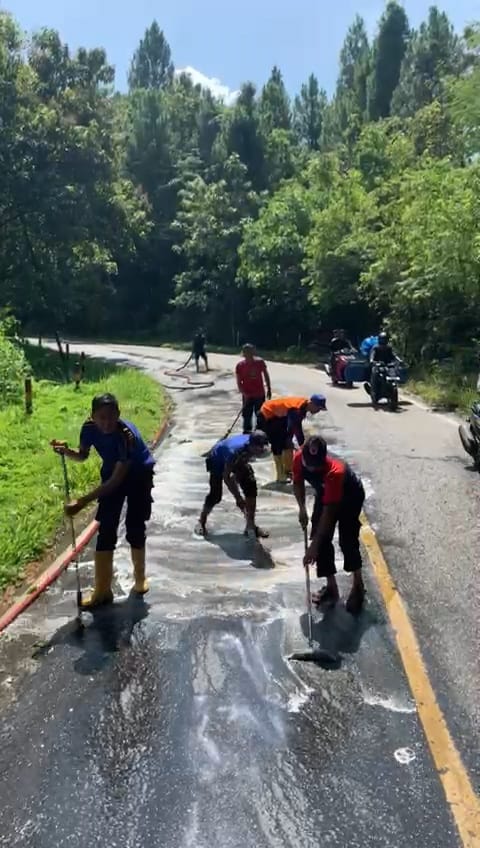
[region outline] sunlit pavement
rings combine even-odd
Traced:
[[[273,468],[270,458],[254,463],[260,489],[258,522],[272,533],[263,550],[243,536],[243,522],[228,492],[211,517],[209,538],[200,540],[192,532],[208,485],[202,454],[225,432],[239,409],[228,357],[213,357],[215,388],[177,393],[173,427],[158,452],[154,511],[149,531],[148,560],[151,590],[143,603],[130,599],[131,571],[127,546],[122,542],[116,553],[116,606],[85,619],[87,626],[82,636],[75,630],[75,573],[68,573],[11,628],[0,644],[0,690],[3,708],[0,741],[0,845],[40,847],[107,845],[111,848],[204,848],[262,848],[266,846],[362,846],[460,846],[369,566],[365,566],[368,594],[366,609],[356,621],[342,607],[316,616],[314,639],[340,659],[333,669],[287,662],[290,651],[307,648],[301,536],[292,492],[272,486]],[[318,372],[279,366],[273,372],[276,393],[309,393],[320,387]],[[334,408],[308,423],[307,428],[321,431],[339,452],[356,461]],[[162,370],[180,364],[185,355],[151,349],[142,353],[142,364],[166,382]],[[366,467],[365,482],[372,508],[375,503],[375,485]],[[82,581],[88,584],[91,564],[87,555],[82,568]],[[140,351],[120,346],[111,355],[123,357]],[[340,573],[341,594],[348,595],[349,579]]]

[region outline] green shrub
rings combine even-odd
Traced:
[[[9,405],[21,402],[23,391],[23,381],[28,371],[28,366],[22,349],[16,337],[14,322],[10,319],[0,320],[0,408],[4,408]]]

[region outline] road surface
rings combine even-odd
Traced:
[[[207,483],[202,453],[227,430],[238,409],[230,356],[212,355],[214,388],[175,392],[174,426],[158,452],[154,510],[147,544],[151,589],[144,603],[129,600],[130,564],[125,542],[116,550],[116,606],[86,619],[89,626],[80,637],[72,621],[75,610],[75,575],[69,572],[13,625],[0,642],[0,846],[39,848],[106,845],[113,848],[309,848],[320,845],[383,848],[478,846],[476,833],[469,844],[459,833],[431,755],[429,729],[424,731],[373,571],[366,559],[367,607],[356,621],[342,607],[316,617],[315,636],[321,646],[340,655],[334,668],[288,663],[289,652],[306,647],[301,536],[292,494],[272,487],[273,469],[270,458],[254,465],[261,487],[258,522],[272,530],[263,556],[242,536],[243,522],[229,497],[213,512],[209,539],[199,539],[192,534]],[[270,364],[276,394],[326,392],[329,410],[307,425],[313,431],[320,429],[334,450],[346,457],[363,476],[368,495],[366,508],[413,625],[435,694],[474,791],[480,787],[480,719],[478,550],[479,480],[467,467],[452,421],[410,404],[396,414],[372,410],[363,391],[329,387],[325,376],[315,368]],[[163,372],[180,364],[186,355],[156,348],[87,346],[86,352],[135,363],[168,385],[177,384]],[[82,581],[89,582],[92,554],[87,552],[82,568]],[[348,578],[340,573],[342,595],[348,593]]]

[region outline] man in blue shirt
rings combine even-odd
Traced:
[[[112,602],[113,556],[117,541],[117,533],[123,505],[127,500],[126,527],[126,538],[130,545],[135,578],[134,591],[139,594],[148,592],[148,583],[145,577],[145,557],[146,523],[151,515],[153,476],[155,461],[135,425],[120,418],[118,400],[110,393],[93,398],[90,418],[82,425],[78,450],[70,449],[66,443],[56,440],[51,443],[56,452],[78,462],[86,461],[93,446],[102,459],[101,484],[89,493],[66,505],[65,509],[68,515],[73,516],[93,501],[98,500],[96,519],[99,523],[95,557],[95,585],[92,595],[82,603],[86,609]]]
[[[210,477],[210,490],[205,500],[196,531],[200,535],[206,535],[206,523],[208,516],[215,506],[221,502],[223,493],[223,483],[225,483],[235,500],[239,509],[246,517],[245,534],[265,538],[269,535],[255,524],[257,485],[254,472],[249,460],[263,455],[268,445],[268,440],[265,434],[259,431],[255,431],[250,434],[231,436],[216,443],[206,456],[206,467]]]

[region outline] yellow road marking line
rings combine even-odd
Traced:
[[[419,644],[405,606],[392,578],[375,533],[363,515],[362,540],[375,574],[395,635],[396,641],[434,762],[449,806],[457,827],[464,848],[480,848],[480,799],[475,793],[458,751],[448,729],[444,716],[439,706],[422,657]]]

